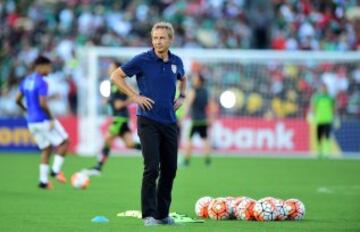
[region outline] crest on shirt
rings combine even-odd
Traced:
[[[175,74],[176,74],[177,70],[177,66],[174,64],[172,64],[171,67],[172,72]]]

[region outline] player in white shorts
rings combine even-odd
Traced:
[[[52,122],[50,120],[46,120],[42,122],[32,123],[28,123],[28,127],[38,146],[41,150],[51,145],[54,146],[58,146],[66,140],[68,139],[68,134],[58,120],[55,119],[53,122],[53,126],[50,130],[50,126]]]
[[[48,180],[49,170],[49,158],[54,146],[56,148],[54,160],[50,173],[51,176],[55,178],[61,183],[65,183],[66,179],[61,169],[69,144],[68,135],[62,126],[52,115],[48,107],[46,97],[47,99],[48,89],[47,84],[43,78],[49,74],[51,70],[51,62],[47,57],[39,56],[34,62],[34,72],[25,78],[21,83],[16,98],[16,103],[27,115],[28,127],[38,146],[41,151],[40,172],[40,180],[39,187],[43,189],[51,189],[53,184]],[[23,104],[22,98],[25,98],[25,104]]]

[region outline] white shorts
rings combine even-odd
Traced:
[[[54,120],[54,126],[50,131],[50,122],[51,121],[47,120],[42,122],[36,123],[28,123],[28,126],[29,130],[38,146],[41,150],[51,145],[53,146],[57,146],[64,142],[64,141],[68,139],[68,135],[63,127],[58,120]]]

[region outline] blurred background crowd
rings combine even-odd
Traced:
[[[57,115],[76,114],[77,104],[77,90],[84,78],[79,69],[80,62],[75,49],[80,46],[113,46],[124,47],[129,46],[144,47],[150,45],[149,31],[153,23],[163,19],[174,24],[176,32],[175,47],[194,48],[261,49],[347,51],[360,49],[360,0],[194,0],[151,0],[137,1],[87,0],[37,0],[2,0],[0,6],[0,116],[15,116],[20,114],[13,101],[19,83],[29,72],[33,60],[39,53],[48,55],[54,62],[54,71],[49,81],[53,110]],[[356,64],[319,64],[314,66],[275,65],[256,68],[238,66],[220,67],[202,65],[202,70],[209,79],[209,86],[216,84],[237,88],[239,101],[235,114],[280,117],[303,116],[312,93],[320,80],[326,83],[332,95],[338,99],[338,108],[344,117],[360,117],[360,66]]]
[[[229,89],[236,95],[236,103],[235,107],[228,109],[222,108],[223,114],[231,115],[256,116],[268,118],[292,118],[296,117],[305,118],[308,112],[313,94],[317,91],[318,87],[323,83],[327,86],[329,94],[336,99],[336,111],[341,119],[355,119],[360,117],[360,65],[355,63],[345,64],[323,63],[321,62],[316,64],[266,64],[242,65],[236,64],[231,64],[227,66],[214,64],[210,65],[202,65],[202,73],[212,78],[208,78],[209,85],[214,95],[219,96],[224,89]]]

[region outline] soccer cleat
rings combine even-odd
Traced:
[[[175,225],[175,221],[172,217],[168,216],[168,217],[161,219],[158,220],[159,224],[164,225]]]
[[[61,170],[59,173],[55,175],[55,179],[59,182],[63,184],[67,183],[65,182],[67,181],[65,176],[63,172]]]
[[[38,186],[38,187],[42,189],[49,190],[53,189],[53,186],[51,182],[49,181],[48,183],[44,183],[40,182]]]
[[[101,171],[99,169],[95,168],[92,168],[88,169],[83,169],[81,172],[86,175],[89,176],[99,176],[101,175]]]
[[[161,224],[159,221],[160,220],[158,220],[153,217],[147,217],[143,219],[144,223],[144,226],[157,226]]]

